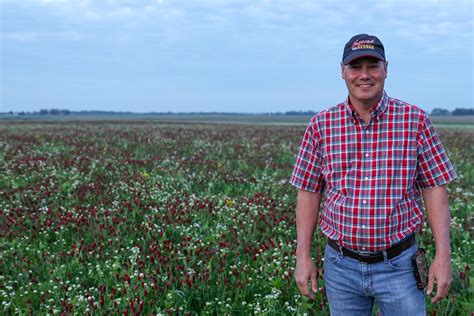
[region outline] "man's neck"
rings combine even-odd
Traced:
[[[370,110],[377,105],[380,100],[382,96],[379,97],[375,102],[372,100],[365,102],[359,101],[361,100],[357,100],[354,102],[349,95],[349,100],[352,107],[357,114],[368,124],[370,121],[371,115]]]
[[[350,100],[351,104],[352,107],[355,112],[368,124],[370,121],[371,114],[370,111],[377,103],[373,104],[374,103],[369,104],[356,102],[352,102],[352,100]]]

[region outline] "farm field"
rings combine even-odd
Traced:
[[[321,287],[314,302],[301,297],[293,278],[296,241],[294,208],[296,193],[288,181],[306,123],[240,124],[168,120],[75,120],[29,121],[3,120],[0,127],[0,314],[120,314],[124,315],[175,314],[289,315],[293,314],[328,315],[329,311],[323,289],[321,257],[324,241],[319,231],[315,237],[313,256],[318,267]],[[449,298],[436,305],[427,304],[430,315],[468,315],[474,311],[472,300],[474,279],[471,270],[473,249],[472,232],[474,200],[474,129],[441,126],[438,131],[458,174],[458,179],[449,188],[452,217],[453,283]],[[429,229],[425,229],[421,238],[432,259],[434,255],[433,240]]]
[[[90,115],[85,115],[77,114],[68,116],[46,115],[4,116],[0,116],[0,124],[3,122],[43,122],[52,123],[76,121],[80,122],[103,121],[124,121],[137,123],[144,121],[150,121],[154,123],[165,124],[198,123],[205,124],[209,123],[222,124],[269,125],[306,125],[313,115],[305,115],[251,114],[208,114],[204,113],[200,114],[148,114],[132,113],[130,114]],[[437,127],[444,127],[474,129],[474,116],[470,115],[454,116],[434,116],[430,118]]]

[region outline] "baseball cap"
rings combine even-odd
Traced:
[[[346,44],[344,48],[343,56],[342,60],[343,64],[348,64],[354,60],[363,57],[368,57],[366,56],[374,57],[380,60],[385,61],[384,47],[382,43],[376,36],[365,34],[359,34],[352,37]]]

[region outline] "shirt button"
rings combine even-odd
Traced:
[[[368,134],[369,134],[369,130],[366,130],[365,133]]]
[[[368,202],[365,200],[363,200],[362,203],[365,204]]]
[[[371,154],[367,153],[366,152],[365,157],[369,157],[370,155]]]
[[[366,247],[362,247],[362,250],[365,251],[366,249]]]
[[[369,177],[365,177],[364,180],[367,180],[365,181],[369,180]]]

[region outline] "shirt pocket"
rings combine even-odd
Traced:
[[[380,178],[383,189],[388,191],[393,195],[400,197],[413,186],[416,177],[417,155],[416,142],[410,142],[409,139],[398,139],[384,145],[385,147],[380,148],[380,158],[378,162]]]
[[[389,148],[388,153],[388,158],[392,160],[394,165],[396,166],[400,166],[404,164],[409,157],[410,149],[408,141],[401,139],[403,140],[398,140],[393,142],[392,146]]]
[[[401,140],[394,141],[388,153],[388,157],[392,162],[393,167],[398,171],[403,171],[403,176],[406,178],[411,178],[416,169],[417,159],[417,152],[416,143],[408,140],[401,139]]]
[[[409,140],[403,139],[391,140],[393,141],[383,142],[380,143],[377,149],[377,158],[378,164],[382,169],[392,168],[392,170],[397,167],[410,166],[415,162],[414,166],[416,166],[416,147],[411,144]]]

